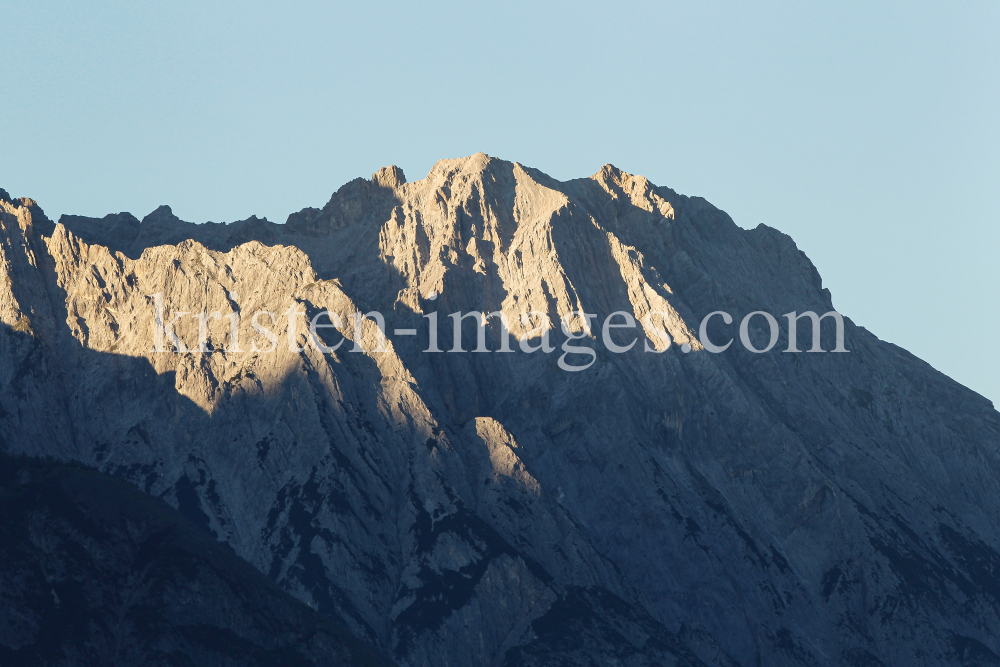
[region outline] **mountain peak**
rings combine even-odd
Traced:
[[[381,168],[372,175],[372,183],[381,187],[393,189],[401,186],[406,183],[406,179],[402,169],[394,165]]]

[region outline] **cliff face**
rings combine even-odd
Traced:
[[[0,254],[7,285],[0,293],[0,434],[5,451],[80,459],[165,499],[288,591],[408,665],[691,664],[740,665],[951,665],[1000,663],[1000,417],[989,402],[847,320],[844,353],[789,353],[783,313],[833,310],[816,270],[788,237],[764,226],[745,232],[712,206],[607,166],[591,178],[559,183],[537,171],[481,155],[438,163],[424,180],[408,184],[396,167],[344,185],[322,209],[304,209],[280,226],[255,218],[227,225],[191,225],[161,207],[141,221],[125,213],[94,220],[67,216],[54,226],[32,201],[0,197]],[[594,363],[579,373],[559,369],[561,334],[554,334],[555,353],[502,352],[495,317],[486,331],[489,353],[428,353],[428,314],[438,311],[439,349],[452,350],[451,312],[504,312],[512,331],[539,345],[537,324],[581,310],[598,315],[591,329]],[[739,321],[757,309],[783,320],[776,347],[763,355],[740,347]],[[614,311],[628,311],[640,324],[611,334],[631,351],[615,355],[601,341],[600,323]],[[717,317],[708,331],[714,341],[737,340],[724,354],[708,353],[696,335],[702,318],[720,309],[735,317],[729,328]],[[311,342],[307,324],[323,309],[342,315],[342,326]],[[355,329],[349,313],[382,312],[389,335],[381,353],[372,319]],[[177,353],[168,332],[157,338],[157,309],[173,328],[188,351]],[[274,351],[249,321],[258,311],[277,340]],[[670,346],[658,334],[652,312],[666,313]],[[220,315],[205,321],[204,352],[198,349],[200,312]],[[808,322],[802,321],[797,348],[810,349]],[[463,349],[476,348],[476,333],[468,320]],[[763,348],[767,331],[751,327],[749,336]],[[590,356],[573,353],[566,363],[583,366]],[[393,336],[394,328],[416,328],[417,336]],[[831,350],[834,330],[824,328],[824,346]]]

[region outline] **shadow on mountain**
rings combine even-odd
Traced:
[[[678,636],[608,591],[594,587],[586,588],[571,585],[544,615],[534,621],[531,626],[532,640],[513,649],[506,656],[503,667],[545,667],[556,665],[590,666],[624,664],[645,667],[670,665],[677,667],[699,667],[705,665]],[[716,648],[717,664],[721,667],[739,667],[737,663]]]
[[[264,576],[164,502],[90,468],[31,458],[0,455],[0,585],[5,603],[0,608],[0,663],[7,665],[297,665],[389,666],[391,662],[325,617],[280,590]]]
[[[109,214],[101,218],[67,215],[61,216],[59,222],[81,239],[90,244],[107,246],[112,252],[120,252],[133,260],[138,259],[146,248],[164,245],[175,245],[189,239],[194,240],[214,251],[227,252],[236,246],[254,240],[269,245],[277,244],[282,234],[282,226],[254,216],[245,220],[229,223],[208,223],[199,224],[183,221],[175,216],[169,206],[160,206],[140,221],[130,213]]]
[[[140,220],[128,212],[107,215],[102,218],[68,215],[61,216],[59,222],[86,243],[101,245],[135,260],[148,248],[165,245],[176,245],[186,240],[194,240],[212,251],[227,252],[244,243],[256,241],[268,246],[281,245],[296,247],[307,255],[321,280],[339,277],[334,264],[337,258],[377,256],[380,226],[400,202],[393,192],[390,184],[406,182],[400,169],[390,167],[379,171],[369,180],[358,178],[343,185],[322,209],[306,208],[289,216],[285,224],[278,224],[255,216],[230,223],[193,223],[180,220],[167,205],[161,206]],[[324,237],[325,242],[317,243],[317,237]]]

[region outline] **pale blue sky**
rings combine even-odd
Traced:
[[[0,5],[0,79],[2,83],[0,188],[37,199],[50,216],[130,211],[140,217],[165,202],[183,219],[229,221],[255,214],[280,222],[293,210],[322,205],[340,184],[389,164],[399,164],[411,180],[422,178],[436,160],[481,151],[538,168],[560,179],[590,175],[607,161],[686,194],[704,196],[748,229],[762,222],[789,233],[816,264],[837,308],[884,339],[897,343],[994,401],[1000,401],[1000,295],[1000,208],[1000,2],[817,3],[569,3],[493,5],[287,2],[283,3],[9,2]]]

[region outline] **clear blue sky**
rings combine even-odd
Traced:
[[[1,188],[37,199],[50,216],[130,211],[140,217],[165,202],[183,219],[229,221],[257,214],[279,221],[305,205],[322,205],[343,182],[389,164],[399,164],[411,180],[422,178],[437,159],[484,152],[533,166],[561,179],[590,175],[607,161],[686,194],[705,196],[747,229],[763,222],[790,234],[817,265],[838,309],[881,337],[905,347],[964,384],[1000,403],[1000,212],[1000,2],[880,3],[651,3],[452,4],[119,2],[8,2],[0,4]]]

